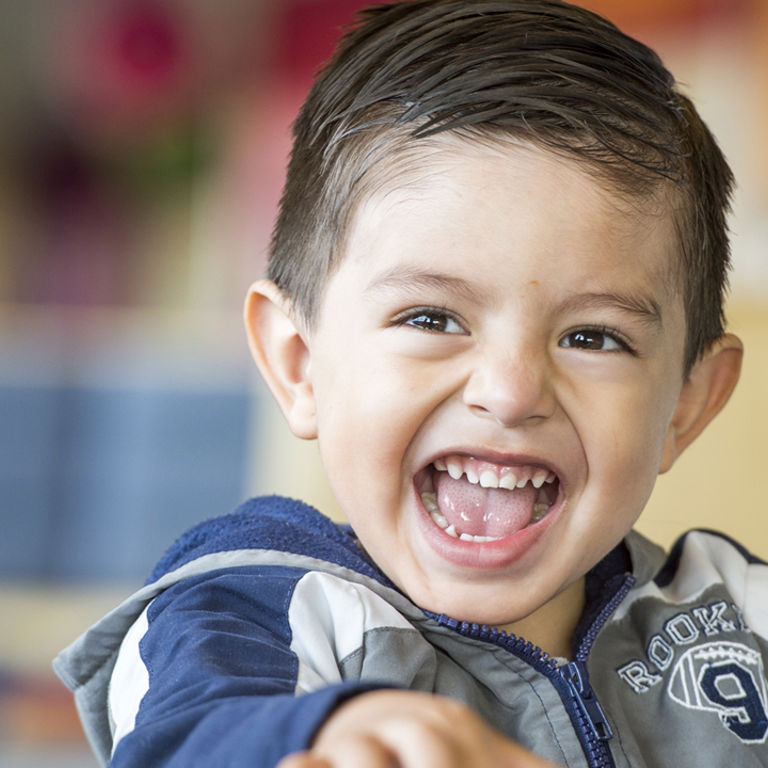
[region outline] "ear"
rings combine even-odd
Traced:
[[[734,334],[724,334],[695,365],[683,385],[665,440],[659,473],[667,472],[684,449],[694,441],[728,401],[739,379],[743,355],[743,344]]]
[[[293,433],[303,439],[312,439],[317,437],[315,399],[310,377],[310,357],[309,348],[291,310],[289,301],[272,281],[260,280],[252,285],[246,299],[244,319],[251,352],[260,372],[278,403]]]

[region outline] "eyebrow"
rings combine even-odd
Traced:
[[[436,290],[475,301],[480,301],[480,296],[477,290],[467,281],[462,278],[442,273],[408,267],[393,267],[393,268],[375,276],[363,290],[364,295],[382,291],[393,290],[411,292],[419,292],[425,289]]]
[[[641,321],[649,325],[663,328],[663,320],[662,311],[659,303],[649,296],[607,292],[605,293],[584,293],[574,294],[565,301],[562,308],[567,310],[590,309],[613,309],[636,316]]]
[[[373,277],[364,289],[363,294],[373,294],[383,291],[392,290],[418,293],[425,289],[437,290],[456,296],[462,296],[478,303],[482,297],[469,281],[452,275],[405,266],[401,267],[396,266]],[[644,295],[607,292],[590,292],[586,293],[576,293],[566,299],[560,310],[609,309],[621,311],[637,317],[641,322],[662,329],[664,324],[660,304],[652,298]]]

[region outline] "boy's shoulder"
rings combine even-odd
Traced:
[[[764,586],[763,596],[768,597],[768,563],[752,553],[743,545],[723,532],[709,529],[691,529],[681,535],[667,552],[635,531],[629,533],[626,540],[632,562],[632,569],[637,581],[636,597],[652,594],[662,596],[671,603],[685,602],[694,599],[714,585],[723,585],[740,605],[754,596],[757,585]]]
[[[380,581],[388,581],[366,554],[349,526],[338,524],[304,502],[281,496],[272,495],[253,498],[239,506],[234,512],[209,519],[195,526],[178,538],[160,559],[147,580],[147,585],[195,561],[210,561],[205,566],[207,570],[213,570],[217,559],[230,559],[235,552],[278,552],[290,557],[312,558],[347,568]]]
[[[708,529],[692,529],[681,535],[667,553],[635,531],[631,531],[626,538],[636,584],[634,588],[613,614],[613,623],[627,621],[647,635],[644,640],[646,644],[659,646],[662,640],[672,638],[673,644],[688,645],[703,637],[711,637],[722,632],[751,631],[764,638],[768,638],[768,564],[725,533]]]

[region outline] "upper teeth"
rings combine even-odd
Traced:
[[[556,475],[548,470],[540,467],[530,466],[509,467],[497,465],[470,457],[454,455],[445,458],[437,459],[433,462],[435,468],[440,471],[446,471],[455,481],[465,475],[468,482],[487,488],[501,488],[511,490],[524,487],[530,482],[536,489],[541,488],[544,483],[552,483],[555,479]]]

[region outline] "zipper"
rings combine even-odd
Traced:
[[[492,627],[459,621],[448,616],[424,612],[439,624],[467,637],[491,643],[503,648],[527,663],[550,680],[558,692],[570,717],[590,768],[616,768],[608,743],[613,736],[613,731],[601,706],[588,681],[586,661],[592,646],[600,630],[613,612],[624,599],[634,584],[636,578],[627,574],[619,589],[600,611],[582,638],[577,649],[575,661],[559,666],[556,660],[536,646],[520,637]]]
[[[611,768],[615,766],[607,741],[613,737],[613,732],[603,710],[589,684],[584,663],[577,661],[569,663],[558,669],[558,674],[564,683],[572,705],[569,711],[589,764],[597,768]]]

